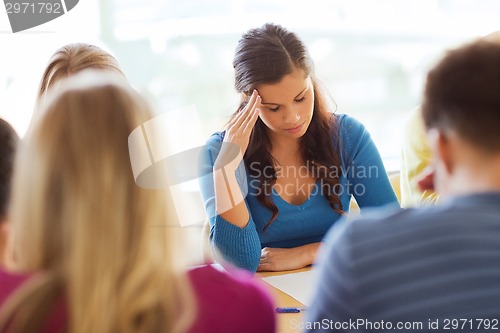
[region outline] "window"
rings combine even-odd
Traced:
[[[187,0],[180,1],[168,0],[85,0],[65,16],[23,33],[14,34],[4,33],[0,34],[2,48],[0,66],[0,114],[13,123],[22,134],[28,126],[38,82],[46,62],[55,49],[68,42],[87,41],[108,49],[116,56],[133,84],[153,100],[159,113],[193,105],[197,110],[203,129],[202,133],[191,131],[189,121],[179,125],[180,136],[197,136],[202,142],[212,132],[220,129],[239,103],[233,87],[232,57],[238,38],[249,28],[259,26],[266,22],[278,23],[297,33],[305,42],[315,62],[317,76],[330,92],[337,105],[337,112],[352,115],[366,125],[373,137],[389,170],[399,169],[399,154],[403,123],[410,112],[419,105],[421,92],[427,69],[445,49],[498,29],[498,17],[500,2],[493,0],[404,0],[317,0],[308,2],[293,0],[219,0],[209,1]],[[1,13],[1,30],[6,32],[10,28]]]

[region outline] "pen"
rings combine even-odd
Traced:
[[[278,313],[299,313],[306,310],[306,308],[288,307],[278,307],[274,310]]]

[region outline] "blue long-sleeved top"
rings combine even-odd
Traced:
[[[260,262],[261,248],[266,247],[292,248],[321,241],[331,226],[339,219],[340,215],[331,208],[318,181],[308,199],[302,205],[294,205],[285,201],[273,190],[271,198],[279,211],[277,218],[264,232],[263,229],[273,214],[257,200],[256,194],[259,189],[257,180],[250,177],[242,162],[236,172],[236,177],[242,192],[246,194],[245,201],[250,213],[250,219],[247,227],[241,228],[230,223],[216,213],[213,174],[214,163],[219,153],[224,136],[224,132],[217,132],[210,137],[207,143],[207,149],[200,157],[201,169],[200,186],[202,197],[210,223],[210,238],[224,258],[235,265],[255,272]],[[328,172],[337,172],[340,178],[340,184],[337,188],[344,212],[348,211],[352,194],[361,208],[393,204],[397,206],[398,202],[390,183],[378,151],[365,127],[355,119],[346,115],[335,115],[338,126],[338,138],[329,138],[335,142],[339,140],[341,163],[340,169],[332,167]]]

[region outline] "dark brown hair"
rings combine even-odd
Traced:
[[[424,94],[424,99],[422,110],[424,121],[427,128],[451,129],[464,139],[484,150],[491,151],[500,151],[500,131],[498,127],[500,123],[500,44],[484,40],[478,40],[451,51],[428,73]]]
[[[19,139],[18,135],[9,123],[0,118],[0,223],[7,214],[7,207],[11,190],[11,182],[15,153]]]
[[[313,177],[320,180],[323,191],[333,210],[342,213],[343,208],[338,195],[330,190],[336,188],[339,183],[338,175],[331,175],[327,172],[332,167],[340,167],[339,147],[334,147],[333,138],[337,136],[337,124],[334,116],[328,109],[324,94],[314,75],[314,70],[312,61],[303,42],[295,34],[276,24],[268,23],[261,27],[252,29],[243,35],[238,44],[233,62],[233,66],[235,70],[235,89],[248,97],[258,85],[278,83],[284,76],[292,73],[294,69],[302,70],[306,76],[311,78],[314,90],[314,105],[312,121],[308,129],[300,141],[300,150],[301,156]],[[278,209],[270,197],[272,188],[276,181],[275,161],[271,155],[271,143],[266,126],[259,118],[252,132],[247,150],[244,159],[247,166],[257,165],[260,169],[250,168],[250,175],[259,179],[259,190],[256,198],[272,212],[272,217],[266,225],[264,230],[275,220],[278,214]],[[236,113],[243,109],[246,103],[244,100]],[[259,172],[259,170],[273,170],[271,172]]]

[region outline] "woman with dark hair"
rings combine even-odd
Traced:
[[[249,30],[240,40],[234,57],[235,87],[242,97],[241,105],[229,121],[224,132],[214,133],[207,142],[208,149],[201,159],[202,169],[201,191],[211,226],[210,235],[212,243],[227,261],[250,270],[287,270],[305,267],[313,262],[320,243],[327,230],[343,215],[348,212],[350,199],[353,194],[361,208],[398,203],[375,145],[363,125],[349,116],[332,114],[313,72],[312,61],[305,46],[297,36],[278,25],[268,23],[261,27]]]

